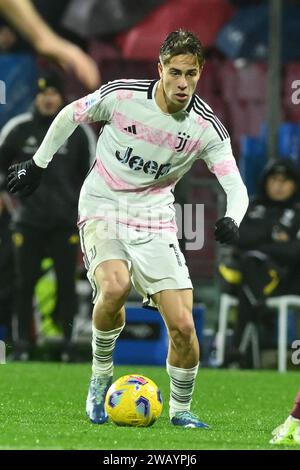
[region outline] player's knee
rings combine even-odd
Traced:
[[[195,332],[195,328],[193,320],[190,318],[183,318],[181,319],[180,319],[176,326],[169,330],[170,336],[172,340],[177,347],[182,347],[187,346],[191,344],[194,338]]]
[[[130,291],[131,287],[130,279],[122,278],[108,278],[102,283],[101,288],[101,293],[103,301],[116,301],[126,299]]]

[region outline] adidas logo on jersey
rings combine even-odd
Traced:
[[[134,171],[138,171],[143,170],[145,174],[155,175],[154,179],[158,179],[159,177],[164,176],[170,171],[171,167],[171,163],[163,164],[159,165],[156,161],[152,160],[148,160],[146,161],[141,157],[137,155],[132,155],[133,149],[130,147],[128,147],[123,157],[118,150],[115,153],[116,158],[123,164],[125,164]]]
[[[130,126],[129,126],[123,129],[126,131],[126,132],[134,134],[137,134],[136,130],[136,126],[134,125]]]

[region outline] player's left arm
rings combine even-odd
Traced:
[[[214,173],[225,192],[227,200],[225,216],[218,220],[215,227],[215,236],[216,240],[222,243],[237,243],[239,236],[239,232],[238,228],[247,210],[249,201],[247,191],[239,172],[232,150],[229,137],[222,141],[218,135],[211,140],[202,153],[201,157],[206,163],[210,171]]]

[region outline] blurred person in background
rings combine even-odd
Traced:
[[[18,320],[18,339],[14,354],[15,359],[28,359],[30,355],[32,339],[33,298],[35,285],[41,273],[41,260],[48,255],[53,259],[57,282],[57,303],[55,313],[55,319],[62,328],[65,340],[62,352],[62,359],[68,360],[68,355],[72,349],[71,340],[73,318],[77,311],[77,303],[75,291],[75,275],[77,260],[79,239],[76,225],[78,200],[80,188],[87,173],[95,151],[95,138],[92,131],[86,126],[79,126],[76,131],[56,152],[58,157],[34,194],[26,198],[20,195],[19,203],[13,215],[12,224],[17,276],[16,305],[16,312]],[[15,162],[25,161],[35,154],[52,122],[64,104],[64,91],[62,79],[58,73],[49,69],[38,77],[37,90],[33,111],[14,117],[4,127],[0,135],[0,170],[4,176],[9,166]]]
[[[295,403],[293,408],[290,414],[284,423],[274,429],[272,433],[273,437],[270,442],[271,444],[280,445],[300,445],[300,389],[299,389],[295,399]]]
[[[300,176],[298,170],[291,160],[281,159],[269,163],[263,173],[258,196],[253,199],[240,226],[240,237],[233,256],[236,265],[234,270],[221,265],[220,270],[223,277],[228,280],[228,287],[235,271],[241,278],[240,283],[236,285],[234,293],[238,295],[239,301],[237,322],[234,334],[234,340],[235,352],[230,355],[226,362],[239,362],[249,368],[246,358],[242,356],[239,348],[247,324],[254,323],[260,331],[262,326],[268,319],[273,321],[273,316],[268,316],[265,304],[267,297],[288,294],[300,295],[300,209],[299,194]],[[268,332],[273,331],[272,325],[268,325]]]
[[[66,71],[72,71],[81,82],[90,90],[95,89],[100,83],[100,74],[96,64],[93,59],[89,56],[75,44],[61,37],[52,30],[39,14],[30,0],[0,0],[0,12],[34,48],[40,54],[47,57],[55,62]],[[13,33],[7,27],[2,32],[2,46],[5,50],[14,43]]]

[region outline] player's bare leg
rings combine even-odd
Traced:
[[[130,275],[126,261],[122,260],[109,260],[102,263],[96,268],[95,275],[96,282],[100,289],[100,294],[93,310],[93,326],[98,329],[104,331],[109,331],[123,326],[125,321],[125,312],[124,305],[130,291],[131,286]]]
[[[168,356],[168,363],[173,366],[186,369],[196,367],[199,362],[199,345],[196,333],[192,314],[193,296],[191,288],[182,290],[164,290],[152,296],[166,323],[170,337]]]
[[[164,319],[169,332],[169,348],[167,362],[167,371],[170,377],[170,417],[173,424],[185,427],[196,427],[207,428],[208,426],[200,421],[190,410],[195,381],[198,369],[199,359],[199,345],[195,329],[192,313],[193,298],[192,289],[184,289],[180,290],[168,290],[162,291],[152,296]]]
[[[112,356],[116,341],[124,327],[125,321],[125,313],[124,304],[131,289],[130,274],[126,262],[122,260],[110,260],[102,263],[95,269],[95,281],[100,290],[100,294],[94,307],[93,314],[93,337],[92,341],[93,357],[92,376],[87,401],[86,411],[91,421],[95,424],[101,424],[107,421],[107,417],[104,407],[105,396],[109,387],[112,383],[113,369],[113,365]]]

